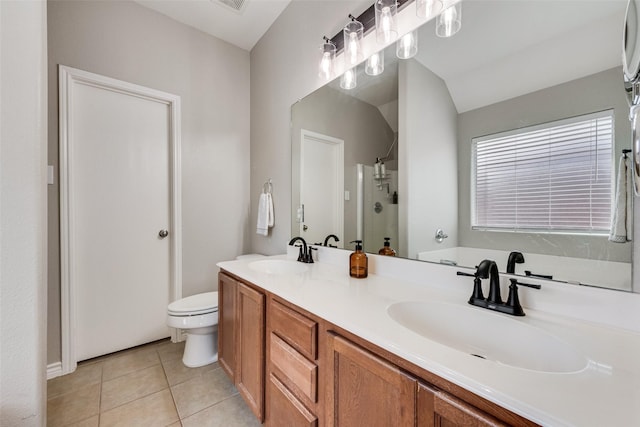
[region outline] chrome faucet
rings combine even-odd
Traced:
[[[329,239],[333,238],[335,242],[339,242],[340,241],[338,237],[332,233],[325,238],[323,246],[328,247],[326,246],[333,247],[337,247],[334,245],[329,245],[328,243]]]
[[[301,237],[295,237],[290,240],[289,245],[293,245],[298,240],[302,242],[302,245],[294,245],[300,248],[298,257],[297,261],[307,263],[313,263],[312,251],[317,249],[307,245],[306,241]]]
[[[525,316],[524,311],[519,301],[518,292],[518,285],[526,286],[531,288],[540,289],[541,285],[518,282],[517,279],[510,279],[509,294],[506,302],[502,301],[500,293],[500,280],[497,265],[494,260],[483,260],[476,268],[475,274],[458,271],[457,275],[474,277],[474,286],[473,293],[468,302],[472,305],[516,316]],[[483,295],[481,284],[481,280],[489,278],[489,286],[490,284],[489,296],[485,299]]]
[[[525,262],[524,256],[521,252],[513,251],[509,253],[506,269],[506,273],[511,274],[515,274],[515,265],[516,263],[520,264]]]

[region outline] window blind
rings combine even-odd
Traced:
[[[613,158],[613,110],[601,112],[483,137],[472,139],[472,229],[496,229],[593,233],[604,233],[609,231],[611,217]]]

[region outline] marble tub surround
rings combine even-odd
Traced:
[[[640,331],[640,300],[633,294],[541,281],[542,290],[522,288],[519,297],[527,315],[519,319],[505,315],[504,322],[519,322],[544,330],[573,348],[588,361],[584,369],[571,373],[548,373],[509,366],[478,358],[426,338],[395,322],[386,311],[391,304],[406,301],[432,301],[448,303],[471,310],[483,310],[466,304],[472,289],[472,279],[454,275],[456,269],[447,266],[369,255],[369,277],[365,279],[351,279],[348,274],[349,251],[319,248],[316,261],[306,272],[294,274],[269,274],[252,269],[249,261],[238,260],[218,263],[219,267],[248,281],[410,362],[495,403],[542,425],[640,425],[640,414],[636,409],[640,404]],[[265,259],[296,259],[297,253],[288,248],[286,254]],[[503,289],[503,297],[507,296],[506,285]]]

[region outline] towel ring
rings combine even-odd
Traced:
[[[273,187],[271,178],[269,178],[263,185],[262,193],[272,193]]]

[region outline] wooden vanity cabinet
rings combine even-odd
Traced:
[[[363,425],[384,427],[388,426],[407,427],[411,426],[424,427],[489,427],[508,426],[492,416],[459,399],[424,382],[383,358],[332,332],[328,332],[329,357],[328,369],[332,374],[328,376],[328,400],[326,408],[328,426],[350,426]]]
[[[318,427],[321,408],[319,400],[318,335],[318,321],[287,304],[272,297],[268,301],[267,320],[267,366],[268,384],[265,425],[269,426]]]
[[[409,427],[415,425],[417,381],[392,364],[347,340],[342,337],[329,332],[328,337],[329,354],[328,367],[330,374],[326,376],[328,380],[327,404],[326,409],[328,426]]]
[[[222,272],[219,275],[219,317],[218,328],[219,350],[219,363],[232,380],[240,393],[256,417],[262,422],[264,418],[264,394],[265,336],[265,294],[254,288]]]
[[[257,418],[267,426],[282,427],[350,427],[354,426],[381,427],[443,427],[532,426],[536,424],[455,385],[308,312],[232,275],[221,272],[219,278],[219,362]]]
[[[417,427],[455,427],[459,426],[472,427],[506,427],[508,424],[503,423],[486,413],[449,394],[424,383],[418,382],[417,395]]]

